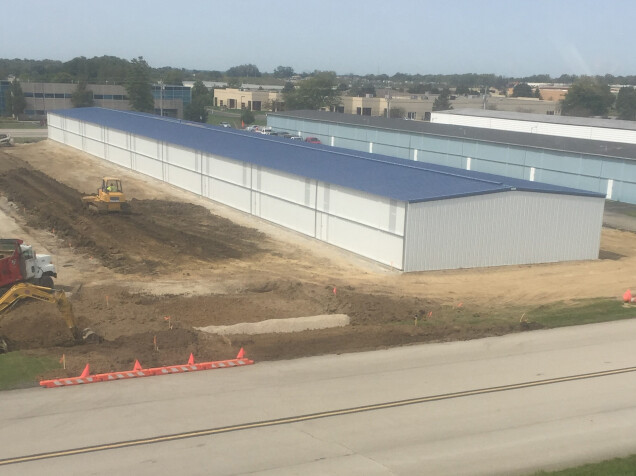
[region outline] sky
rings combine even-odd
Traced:
[[[442,74],[491,73],[508,77],[522,77],[535,74],[620,75],[636,75],[635,32],[636,2],[632,0],[478,0],[188,0],[184,1],[146,0],[19,0],[10,4],[11,18],[5,18],[0,29],[0,58],[43,59],[67,61],[77,57],[114,56],[130,60],[142,56],[152,68],[165,67],[224,71],[233,66],[255,64],[261,72],[272,72],[279,66],[291,66],[297,73],[327,70],[342,74]]]

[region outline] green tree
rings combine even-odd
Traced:
[[[125,87],[129,98],[130,105],[133,110],[144,112],[154,112],[154,98],[152,94],[152,87],[150,77],[150,69],[146,61],[141,56],[132,60],[130,69],[126,79]]]
[[[615,99],[610,90],[608,85],[596,79],[589,77],[582,77],[571,86],[565,97],[561,102],[562,114],[568,116],[577,116],[581,117],[598,116],[605,116],[613,104]]]
[[[11,83],[9,88],[5,94],[5,102],[6,110],[7,114],[16,117],[24,112],[26,105],[26,101],[20,84],[18,80],[14,79]]]
[[[213,96],[201,80],[197,80],[194,84],[191,91],[192,99],[190,103],[184,108],[184,118],[193,121],[206,123],[208,118],[208,107],[212,104]]]
[[[274,77],[283,79],[290,78],[294,75],[294,71],[292,67],[279,66],[274,70],[273,75]]]
[[[163,76],[163,83],[171,85],[178,85],[183,86],[183,72],[177,69],[169,69]]]
[[[241,112],[241,119],[242,123],[246,125],[253,124],[255,120],[255,117],[253,113],[248,109],[243,109]]]
[[[228,87],[230,88],[239,89],[242,83],[239,77],[231,77],[228,81]]]
[[[212,96],[210,92],[206,86],[205,86],[201,80],[197,80],[193,85],[191,91],[192,99],[202,97],[206,99],[212,105]]]
[[[539,87],[537,86],[534,92],[534,97],[541,100],[543,99],[541,95],[541,93]]]
[[[88,107],[92,107],[94,104],[93,93],[94,92],[87,88],[87,83],[82,81],[78,85],[76,89],[73,93],[71,97],[71,102],[74,108]]]
[[[375,88],[371,82],[356,81],[349,90],[349,95],[355,97],[364,97],[368,94],[375,96],[376,92]]]
[[[295,88],[294,84],[292,82],[288,81],[287,81],[284,86],[282,90],[283,93],[287,93],[293,91]]]
[[[255,65],[251,64],[243,64],[245,65],[235,66],[230,68],[226,71],[226,75],[230,77],[260,77],[261,75],[260,71]]]
[[[615,108],[618,114],[618,119],[636,121],[636,90],[632,87],[622,87],[619,91],[616,99]]]
[[[532,89],[527,83],[519,83],[514,86],[513,90],[512,97],[524,97],[528,98],[535,97],[534,91]]]
[[[438,111],[449,110],[453,109],[452,105],[451,105],[449,97],[450,97],[450,92],[448,88],[445,88],[434,101],[432,108],[433,111]]]
[[[74,78],[73,77],[70,73],[66,72],[60,72],[56,74],[51,78],[51,82],[56,83],[72,83]]]
[[[285,101],[285,106],[287,110],[298,110],[303,109],[316,110],[325,107],[329,108],[340,104],[340,93],[337,89],[336,76],[334,72],[317,72],[311,77],[301,81],[294,90],[283,93]]]

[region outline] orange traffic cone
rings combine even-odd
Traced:
[[[241,348],[236,358],[237,359],[243,359],[244,357],[244,350],[245,349]]]
[[[138,360],[135,360],[134,367],[133,366],[133,371],[137,371],[142,370],[142,368]]]
[[[624,302],[628,303],[631,302],[632,298],[631,290],[628,289],[623,295],[623,298]]]
[[[191,353],[189,358],[188,361],[188,365],[192,365],[194,364],[194,360],[193,353]]]
[[[80,374],[80,378],[85,378],[89,376],[90,375],[90,371],[89,364],[87,363],[81,375]]]

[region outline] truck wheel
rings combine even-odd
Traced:
[[[49,288],[53,288],[54,286],[53,278],[47,275],[42,277],[39,281],[39,285],[45,287]]]

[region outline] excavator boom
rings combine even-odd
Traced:
[[[74,337],[78,341],[82,340],[82,335],[77,327],[71,304],[68,299],[64,291],[35,285],[28,283],[19,283],[10,288],[7,292],[0,296],[0,314],[11,308],[14,304],[23,299],[34,299],[49,302],[57,305],[57,307]]]

